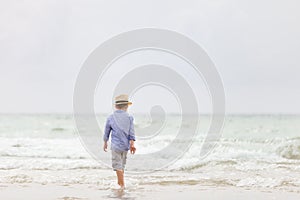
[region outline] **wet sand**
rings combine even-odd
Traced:
[[[193,185],[167,185],[163,186],[159,185],[145,185],[132,189],[126,189],[125,191],[121,191],[110,189],[105,190],[94,187],[79,184],[75,185],[54,185],[46,184],[48,185],[32,184],[11,184],[7,185],[0,185],[0,193],[1,199],[10,200],[41,200],[39,199],[48,200],[88,200],[111,199],[125,199],[129,200],[142,199],[148,200],[159,199],[203,199],[220,200],[218,199],[243,200],[253,199],[260,200],[287,199],[292,200],[296,200],[300,199],[300,193],[294,192],[290,192],[272,189],[264,190],[253,189],[249,190],[236,187],[217,187]]]

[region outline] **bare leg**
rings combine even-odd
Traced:
[[[118,184],[122,187],[120,188],[124,188],[124,171],[122,170],[117,170],[116,172],[118,180]]]

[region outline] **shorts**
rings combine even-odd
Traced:
[[[112,167],[114,171],[120,170],[124,170],[126,163],[127,155],[128,151],[119,151],[111,150],[112,154]]]

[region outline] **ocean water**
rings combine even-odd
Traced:
[[[211,153],[203,159],[198,158],[203,140],[205,131],[209,125],[210,120],[209,116],[200,116],[200,121],[199,133],[192,145],[181,158],[167,167],[151,173],[125,174],[127,187],[133,190],[155,184],[160,185],[174,184],[216,186],[227,187],[231,186],[262,189],[271,188],[289,191],[300,192],[300,116],[294,115],[230,115],[226,117],[221,139]],[[67,185],[78,184],[83,184],[100,189],[108,189],[115,180],[115,174],[109,167],[94,159],[85,149],[76,131],[72,115],[0,115],[0,184],[30,184],[30,183]],[[168,122],[162,129],[163,135],[157,135],[150,140],[136,140],[137,154],[143,154],[152,153],[168,145],[176,135],[180,126],[192,126],[197,122],[192,116],[188,124],[181,125],[178,121],[181,117],[175,115],[168,118]],[[135,115],[135,126],[137,131],[142,127],[146,127],[152,121],[141,115]],[[103,128],[106,115],[99,115],[99,123]],[[131,154],[128,159],[136,159]],[[151,123],[158,123],[154,119]]]

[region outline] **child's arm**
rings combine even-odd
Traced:
[[[111,127],[109,117],[106,122],[104,134],[103,138],[104,142],[103,150],[106,152],[107,152],[107,146],[108,148],[107,142],[109,139],[110,134],[111,130]]]
[[[133,155],[135,153],[136,149],[134,146],[135,138],[135,134],[133,121],[133,117],[131,115],[130,120],[130,128],[129,133],[130,147],[130,151]]]

